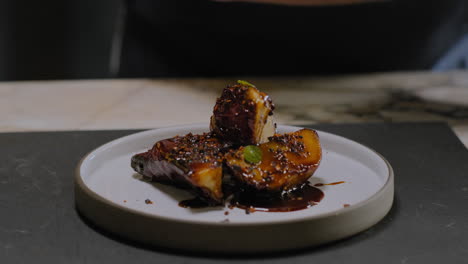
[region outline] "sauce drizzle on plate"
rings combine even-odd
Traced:
[[[339,182],[327,183],[317,183],[313,185],[319,187],[321,186],[330,185],[336,185],[341,184],[346,182],[344,181],[337,181]]]
[[[291,192],[284,196],[259,195],[259,194],[252,192],[244,192],[236,193],[230,203],[233,206],[246,210],[246,213],[251,213],[256,211],[267,212],[287,212],[305,209],[313,206],[324,198],[324,193],[319,189],[309,185],[305,185],[300,189]]]

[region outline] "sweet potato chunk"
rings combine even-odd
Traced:
[[[228,145],[221,143],[218,139],[207,133],[200,135],[194,135],[190,133],[184,136],[178,136],[160,141],[155,144],[152,149],[146,152],[134,155],[131,161],[131,165],[134,170],[153,181],[188,189],[207,202],[211,204],[217,204],[221,203],[223,199],[222,184],[222,176],[223,153]]]
[[[321,148],[318,136],[314,130],[308,129],[303,129],[298,131],[281,135],[277,134],[269,138],[269,142],[254,146],[240,147],[238,150],[229,152],[226,156],[226,163],[233,177],[242,184],[250,188],[263,191],[280,192],[293,190],[303,184],[310,178],[317,168],[321,159]],[[256,148],[256,154],[252,158],[248,148],[252,147]]]

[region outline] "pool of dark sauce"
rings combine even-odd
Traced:
[[[237,207],[246,210],[246,214],[257,211],[266,212],[285,212],[296,211],[308,208],[314,206],[323,199],[324,193],[319,189],[308,184],[296,190],[289,192],[284,195],[273,195],[266,193],[251,191],[247,191],[234,193],[232,198],[229,203],[229,208]],[[180,207],[196,209],[199,208],[204,208],[209,206],[205,201],[199,198],[194,198],[179,202]]]
[[[185,200],[179,202],[178,206],[185,208],[193,208],[191,209],[205,208],[210,206],[207,202],[197,197],[194,198]]]
[[[302,188],[292,191],[285,195],[279,196],[281,195],[275,196],[262,194],[257,192],[242,192],[236,193],[230,203],[233,206],[246,210],[247,213],[258,211],[267,212],[287,212],[300,210],[308,208],[314,205],[322,200],[325,194],[318,188],[308,185],[304,185]]]

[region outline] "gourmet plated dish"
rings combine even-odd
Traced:
[[[210,121],[210,131],[206,133],[179,135],[156,142],[150,150],[134,155],[131,160],[131,167],[146,179],[188,190],[195,195],[195,199],[180,202],[180,206],[189,207],[216,206],[225,204],[246,209],[246,212],[257,211],[274,211],[279,212],[300,210],[312,206],[323,198],[323,194],[320,190],[309,185],[308,180],[319,166],[322,154],[318,134],[313,129],[304,129],[284,134],[277,134],[273,115],[274,105],[270,97],[248,82],[238,81],[237,85],[227,86],[217,100]]]
[[[393,203],[394,177],[390,164],[374,151],[354,141],[333,134],[295,126],[275,125],[276,110],[270,97],[249,83],[241,81],[222,90],[204,124],[183,125],[144,131],[113,140],[97,148],[82,159],[76,171],[74,192],[76,207],[82,215],[104,230],[135,241],[163,248],[209,253],[268,253],[314,246],[351,236],[374,225],[388,213]]]

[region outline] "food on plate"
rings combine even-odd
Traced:
[[[213,114],[211,118],[210,129],[221,139],[239,145],[259,144],[267,141],[268,137],[273,136],[275,132],[275,124],[273,120],[273,114],[274,106],[270,97],[266,94],[260,91],[254,86],[244,81],[238,81],[238,85],[229,86],[222,91],[222,95],[218,98],[214,107]]]
[[[281,192],[294,190],[306,182],[310,178],[317,168],[321,159],[321,149],[318,136],[314,130],[308,129],[303,129],[292,133],[277,134],[269,138],[268,142],[256,146],[250,145],[241,147],[236,150],[231,150],[225,157],[225,161],[233,178],[247,188],[263,191],[276,192]]]
[[[222,182],[222,175],[223,153],[227,150],[229,145],[221,142],[210,133],[206,133],[201,135],[195,135],[190,133],[184,136],[179,136],[159,141],[149,151],[134,155],[131,161],[131,167],[137,172],[153,181],[165,184],[171,185],[190,190],[199,197],[209,204],[218,204],[223,201]]]
[[[311,206],[322,199],[323,193],[316,188],[307,184],[309,179],[318,167],[321,159],[321,148],[318,135],[314,130],[306,129],[284,134],[276,134],[276,125],[273,120],[273,103],[268,95],[260,91],[253,85],[244,81],[238,81],[238,84],[225,88],[216,102],[210,122],[210,132],[201,135],[189,134],[166,139],[156,142],[152,148],[146,152],[134,155],[130,163],[134,170],[150,180],[189,190],[197,196],[194,200],[181,201],[179,205],[183,207],[200,207],[200,201],[207,205],[220,205],[229,199],[231,205],[246,209],[247,213],[262,207],[264,211],[274,211],[281,212],[298,210]]]

